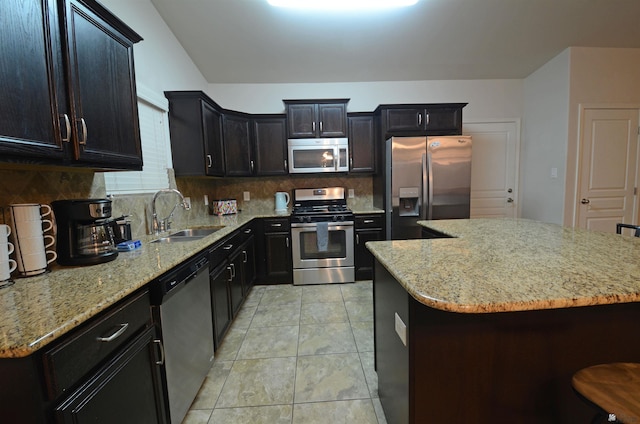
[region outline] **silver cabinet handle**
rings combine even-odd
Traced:
[[[365,219],[363,222],[363,223],[368,224],[374,223],[374,220],[370,219]]]
[[[232,249],[233,248],[233,244],[231,244],[223,246],[223,249],[228,251]]]
[[[282,227],[282,224],[280,223],[273,223],[272,222],[271,227]]]
[[[290,246],[290,244],[289,237],[287,237],[285,238],[286,242],[286,247],[289,248]]]
[[[227,270],[229,271],[229,277],[227,281],[230,282],[232,282],[233,278],[233,272],[231,266],[227,266]]]
[[[157,365],[163,365],[165,360],[165,357],[164,348],[161,340],[157,339],[154,339],[153,342],[159,346],[160,358],[159,360],[154,363]]]
[[[349,159],[350,167],[351,168],[353,168],[353,160],[351,155]]]
[[[250,229],[245,229],[244,232],[244,234],[250,234],[252,233],[252,229],[248,228]]]
[[[245,265],[248,261],[248,255],[246,250],[244,250],[242,251],[243,257],[243,263],[245,263]]]
[[[288,163],[286,159],[284,161],[284,170],[287,171],[288,167]]]
[[[421,126],[422,124],[422,113],[419,113],[418,116],[418,126]]]
[[[316,128],[316,123],[314,122],[316,121],[312,122],[312,131],[315,132]]]
[[[323,130],[323,123],[321,120],[319,124],[320,132],[324,131]]]
[[[236,277],[236,275],[235,264],[233,263],[230,264],[231,267],[232,279]]]
[[[253,174],[254,170],[254,161],[252,160],[250,160],[250,170]]]
[[[430,122],[430,114],[428,113],[425,114],[426,120],[426,126],[429,126]]]
[[[65,122],[66,135],[67,136],[62,138],[62,142],[69,142],[71,138],[71,125],[69,117],[66,113],[61,116],[63,117]]]
[[[127,329],[129,325],[128,323],[122,323],[124,324],[120,324],[120,328],[108,337],[97,337],[96,340],[100,342],[110,342],[114,340],[123,334]]]
[[[85,118],[80,118],[80,122],[82,126],[82,136],[78,143],[81,145],[86,145],[88,134],[86,123],[84,119]]]
[[[210,168],[212,167],[212,156],[209,154],[205,155],[207,156],[208,163],[207,167]]]
[[[359,234],[356,234],[356,244],[360,245],[358,244],[360,244],[359,238]]]

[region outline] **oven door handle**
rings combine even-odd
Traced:
[[[328,227],[333,230],[339,230],[355,226],[352,221],[342,221],[340,222],[329,222]],[[317,228],[317,223],[291,223],[291,228]]]

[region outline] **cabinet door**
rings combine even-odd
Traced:
[[[251,154],[249,135],[249,119],[230,115],[224,115],[223,120],[223,134],[225,157],[225,174],[228,176],[248,176],[252,175],[254,166]]]
[[[0,73],[0,153],[4,159],[14,156],[32,158],[61,158],[65,155],[61,138],[70,136],[70,129],[65,126],[64,109],[58,110],[58,102],[65,104],[64,82],[63,78],[64,72],[62,68],[56,2],[49,0],[44,1],[27,0],[23,1],[6,1],[2,3],[0,15],[0,25],[2,29],[2,42],[0,42]]]
[[[229,291],[231,307],[232,318],[235,318],[242,304],[244,299],[243,295],[245,291],[243,282],[245,277],[242,249],[238,249],[229,259],[229,263],[228,266],[231,274],[231,278],[229,281]]]
[[[318,133],[320,137],[347,137],[347,121],[346,104],[340,103],[338,104],[318,104],[317,107],[319,124]]]
[[[255,118],[253,121],[254,153],[256,169],[255,175],[285,175],[288,173],[287,154],[286,118],[281,117],[277,118]]]
[[[424,130],[424,109],[420,108],[395,108],[393,109],[385,109],[384,112],[386,119],[386,129],[388,133],[408,131],[419,131]]]
[[[383,240],[383,233],[381,229],[375,230],[361,230],[355,231],[355,236],[356,238],[354,247],[355,265],[355,270],[356,280],[369,280],[373,278],[373,274],[374,258],[371,252],[366,248],[365,243],[369,241],[374,241]]]
[[[373,119],[373,115],[364,115],[362,116],[351,116],[348,118],[349,124],[349,137],[350,159],[350,172],[357,173],[370,173],[375,172],[375,141]]]
[[[316,111],[317,107],[315,104],[287,104],[288,138],[312,138],[317,136],[318,132],[317,123],[316,125],[317,115]]]
[[[291,252],[290,237],[289,233],[265,233],[264,237],[265,243],[266,280],[271,283],[292,283],[292,265]]]
[[[435,132],[439,135],[453,135],[462,133],[462,108],[444,108],[429,108],[425,110],[424,120],[426,129],[428,134]]]
[[[207,103],[203,102],[201,104],[203,128],[203,137],[205,157],[205,174],[209,176],[223,176],[225,171],[224,149],[222,139],[222,116],[217,110]]]
[[[75,129],[74,134],[75,156],[79,161],[100,167],[142,170],[142,156],[139,129],[133,58],[133,43],[101,18],[76,0],[67,0],[66,15],[67,39],[70,81],[69,88],[72,94],[72,125]]]
[[[252,236],[241,246],[244,277],[244,291],[243,295],[246,296],[250,291],[254,284],[257,277],[256,264],[256,258],[255,237]]]
[[[212,299],[214,335],[215,348],[218,349],[229,327],[231,320],[231,315],[229,305],[229,281],[231,278],[231,270],[227,263],[223,262],[220,266],[216,267],[210,274],[211,293]]]
[[[163,402],[159,383],[159,371],[155,351],[154,335],[155,329],[150,327],[111,359],[88,381],[72,393],[54,410],[58,423],[80,424],[87,423],[126,423],[137,424],[144,423],[153,424],[165,422]]]

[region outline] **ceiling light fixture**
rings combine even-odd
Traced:
[[[329,10],[354,10],[377,9],[383,9],[412,6],[416,4],[419,0],[268,0],[268,3],[273,6],[280,7],[302,9]]]

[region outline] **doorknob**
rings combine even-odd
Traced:
[[[506,191],[509,193],[512,193],[513,192],[512,188],[510,188]]]
[[[582,204],[589,204],[590,202],[590,200],[589,199],[583,198],[581,201]]]
[[[509,203],[513,203],[514,200],[512,198],[508,198],[507,201]]]

